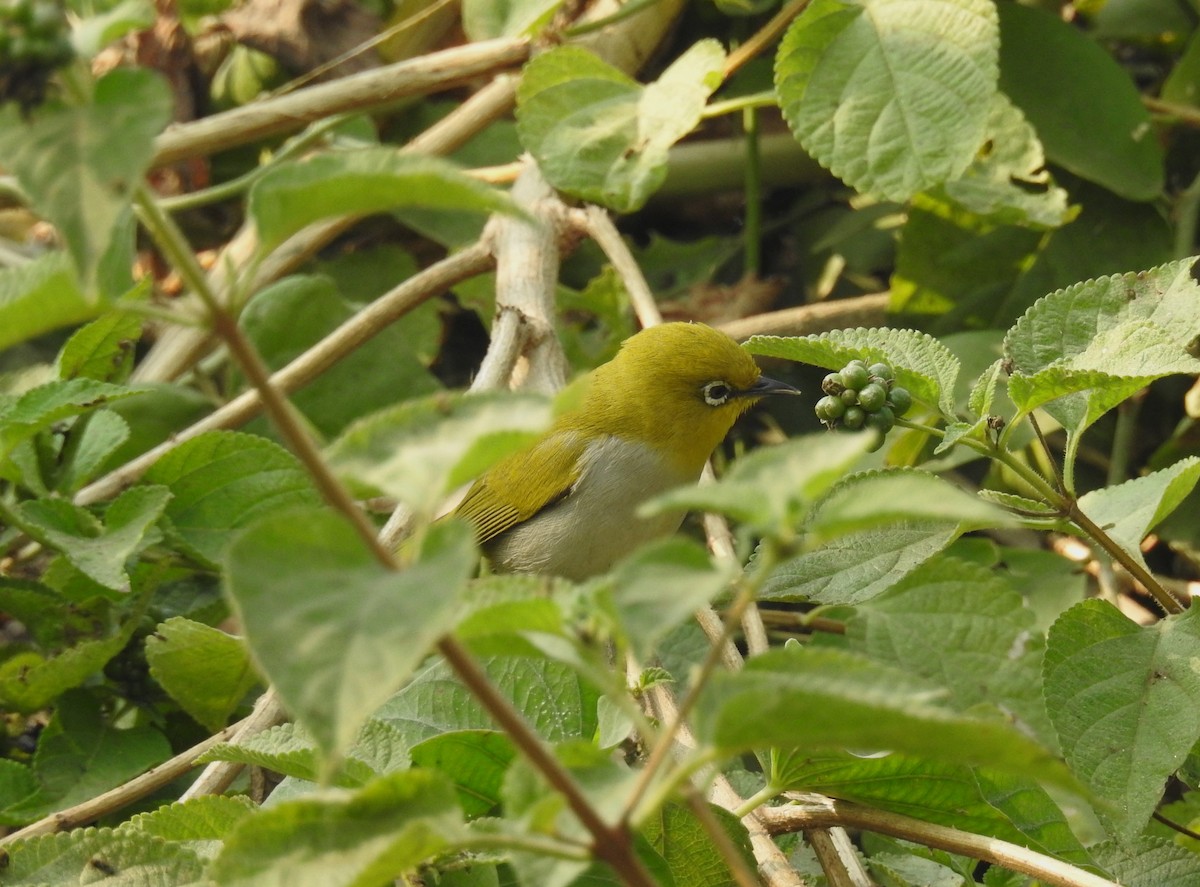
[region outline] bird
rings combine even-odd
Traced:
[[[453,513],[473,526],[477,540],[495,572],[547,574],[578,582],[605,572],[643,543],[676,532],[684,516],[677,511],[644,517],[637,512],[643,502],[674,487],[697,483],[706,462],[742,413],[766,396],[801,393],[791,385],[763,376],[755,361],[729,335],[701,323],[671,322],[643,329],[624,341],[615,357],[591,372],[580,400],[528,446],[498,461],[473,483]]]

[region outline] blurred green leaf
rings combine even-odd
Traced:
[[[642,824],[641,832],[650,845],[663,856],[678,887],[727,887],[735,882],[726,861],[708,832],[692,810],[680,803],[668,803]],[[746,828],[738,818],[724,808],[711,804],[708,808],[710,814],[728,838],[744,863],[752,870],[756,864]]]
[[[186,801],[166,804],[150,812],[135,815],[119,827],[122,833],[138,832],[147,834],[184,847],[202,856],[208,856],[219,847],[219,843],[237,823],[258,809],[252,800],[244,795],[216,795],[190,798]]]
[[[58,372],[61,379],[87,378],[120,384],[126,381],[133,366],[134,349],[142,333],[142,320],[135,313],[113,310],[75,332],[60,351],[57,360]]]
[[[8,863],[5,869],[5,887],[44,887],[51,884],[57,885],[98,883],[106,880],[135,883],[141,887],[197,887],[204,882],[204,867],[199,857],[185,849],[168,843],[150,834],[89,828],[31,838],[6,847]],[[107,870],[118,874],[108,877]]]
[[[1164,182],[1163,155],[1149,115],[1129,74],[1097,43],[1080,30],[1043,10],[1008,2],[997,6],[1000,14],[1000,85],[1037,131],[1049,160],[1130,200],[1152,200],[1160,195]]]
[[[462,26],[468,37],[474,41],[527,34],[531,35],[548,22],[555,12],[562,4],[562,0],[464,0],[462,7]]]
[[[1200,736],[1200,675],[1194,665],[1200,658],[1200,627],[1195,610],[1165,619],[1149,627],[1139,627],[1106,602],[1091,600],[1073,606],[1054,623],[1048,634],[1044,670],[1046,704],[1070,768],[1101,797],[1111,803],[1100,811],[1113,823],[1117,838],[1132,839],[1143,829],[1160,800],[1167,778],[1179,767]]]
[[[1120,883],[1141,887],[1191,887],[1200,877],[1200,860],[1194,852],[1174,842],[1150,836],[1140,836],[1128,841],[1104,841],[1090,848],[1095,857]]]
[[[408,207],[470,211],[483,214],[493,213],[520,214],[507,195],[464,174],[449,162],[430,156],[400,154],[393,148],[380,147],[321,154],[299,161],[283,163],[272,168],[255,183],[249,194],[248,211],[256,223],[264,251],[275,247],[307,225],[331,216],[364,215]]]
[[[941,703],[945,691],[900,669],[888,667],[840,650],[814,648],[799,650],[775,650],[750,659],[740,673],[716,672],[701,693],[695,715],[696,737],[726,754],[773,748],[837,749],[847,747],[890,750],[934,758],[947,763],[979,764],[1072,787],[1073,781],[1052,753],[1009,725],[995,719],[962,714]]]
[[[68,256],[61,252],[49,252],[27,263],[0,269],[0,349],[4,349],[52,330],[90,319],[103,311],[104,306],[85,297]]]
[[[415,766],[436,770],[453,780],[461,806],[468,817],[473,818],[493,813],[501,804],[501,789],[505,771],[517,754],[511,739],[504,733],[488,730],[463,730],[446,732],[431,737],[414,745],[411,750],[412,761]]]
[[[282,802],[240,822],[234,829],[209,871],[214,883],[223,887],[260,887],[271,882],[299,887],[368,887],[389,881],[452,846],[461,829],[461,814],[450,782],[432,770],[413,770],[381,777],[358,790],[330,789],[300,799]]]
[[[109,404],[115,401],[138,394],[142,390],[84,378],[47,383],[32,389],[12,400],[0,400],[0,459],[6,458],[18,444],[59,422]]]
[[[624,213],[640,209],[666,178],[668,148],[697,126],[706,102],[721,81],[724,51],[714,39],[699,40],[672,62],[656,82],[643,86],[585,49],[572,46],[559,47],[540,54],[525,66],[518,91],[517,120],[522,145],[536,158],[547,181],[560,190]]]
[[[860,192],[899,201],[961,175],[969,167],[984,140],[989,111],[996,89],[999,34],[994,6],[981,0],[941,0],[916,6],[897,0],[815,0],[799,15],[784,37],[776,58],[775,83],[784,117],[806,151],[834,174]]]
[[[369,715],[400,687],[455,620],[458,597],[477,560],[469,528],[457,522],[443,522],[429,528],[420,560],[398,573],[380,566],[348,523],[330,512],[314,509],[295,509],[267,516],[250,527],[227,549],[225,586],[235,606],[254,657],[291,712],[313,734],[327,759],[327,771],[347,750]]]
[[[229,717],[258,680],[244,642],[218,629],[181,617],[175,617],[160,624],[145,643],[145,652],[151,675],[186,712],[210,731],[216,732],[225,727]]]
[[[95,84],[90,100],[77,106],[46,105],[26,123],[13,102],[0,109],[0,151],[8,171],[16,176],[38,212],[56,225],[75,264],[86,293],[94,299],[100,265],[113,242],[114,233],[124,230],[117,222],[128,212],[133,190],[145,172],[153,154],[153,141],[171,119],[172,100],[160,76],[145,68],[120,67],[102,76]],[[110,300],[121,293],[99,293]]]

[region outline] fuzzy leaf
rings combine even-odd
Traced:
[[[1200,480],[1200,457],[1193,456],[1181,460],[1162,470],[1112,486],[1101,488],[1087,494],[1079,500],[1079,508],[1096,523],[1132,557],[1148,569],[1141,550],[1141,543],[1151,530],[1185,501]]]
[[[1167,618],[1150,627],[1139,627],[1108,604],[1094,599],[1077,604],[1056,620],[1048,635],[1044,669],[1045,700],[1069,767],[1101,798],[1112,802],[1100,811],[1112,821],[1118,838],[1131,839],[1143,829],[1160,799],[1167,779],[1182,763],[1200,735],[1200,613],[1195,609]]]
[[[442,733],[414,745],[411,750],[413,765],[438,771],[453,780],[464,812],[471,818],[490,814],[501,804],[501,790],[505,772],[518,753],[506,734],[489,730],[467,730]]]
[[[898,202],[962,174],[972,162],[983,140],[991,101],[997,90],[999,33],[995,7],[981,0],[943,0],[915,5],[901,0],[815,0],[799,15],[783,39],[776,58],[775,81],[785,119],[807,152],[849,185],[862,192]]]
[[[171,119],[172,101],[163,79],[149,70],[124,67],[113,70],[97,81],[90,101],[84,104],[47,106],[27,124],[12,102],[0,110],[0,151],[7,169],[15,175],[39,212],[52,222],[61,234],[87,291],[94,292],[102,260],[122,227],[117,222],[128,213],[134,186],[142,178],[153,154],[153,140]],[[105,293],[111,299],[120,293]]]
[[[99,314],[103,309],[102,303],[89,301],[84,295],[69,257],[64,252],[50,252],[22,265],[0,269],[0,350],[56,329],[84,321]]]
[[[666,178],[668,148],[696,127],[708,98],[721,81],[724,52],[715,40],[705,39],[694,44],[668,67],[657,82],[642,86],[586,49],[572,46],[558,47],[535,57],[524,69],[518,92],[517,122],[522,145],[533,154],[548,182],[562,191],[625,213],[639,209]]]
[[[944,415],[952,417],[954,413],[953,393],[960,366],[959,361],[947,347],[927,334],[912,330],[881,328],[857,328],[794,338],[754,336],[744,345],[751,353],[801,362],[840,371],[851,359],[865,359],[868,364],[880,361],[890,364],[895,372],[895,383],[907,389],[915,399],[940,408]]]
[[[134,348],[142,334],[142,320],[136,314],[117,311],[110,311],[73,334],[60,351],[57,360],[59,377],[63,379],[88,378],[105,382],[122,383],[127,379],[133,364]]]
[[[228,431],[210,431],[186,441],[159,459],[144,475],[144,482],[163,486],[171,491],[172,498],[165,511],[173,530],[188,551],[208,563],[216,563],[229,542],[239,531],[265,515],[289,508],[320,504],[320,499],[307,473],[293,455],[275,443],[253,435]]]
[[[108,883],[133,887],[203,887],[206,883],[203,865],[198,857],[184,848],[172,845],[155,836],[122,830],[88,828],[38,837],[19,842],[7,849],[4,887],[45,887],[49,885]]]
[[[201,763],[216,761],[235,762],[263,768],[283,775],[314,782],[321,778],[320,751],[311,735],[296,723],[283,723],[235,743],[222,743],[213,747],[197,760]],[[332,783],[341,787],[356,787],[366,784],[376,773],[373,768],[357,758],[351,749]],[[378,721],[370,721],[363,732]]]
[[[369,715],[401,686],[455,619],[458,596],[475,564],[476,555],[469,528],[455,521],[431,526],[421,560],[398,573],[384,568],[374,559],[353,529],[342,519],[324,510],[306,509],[275,513],[249,527],[227,550],[226,586],[242,624],[253,655],[291,712],[313,734],[327,758],[327,770],[346,752]]]
[[[47,383],[26,392],[14,400],[0,402],[0,459],[6,458],[19,443],[63,420],[88,412],[115,401],[141,393],[144,389],[124,387],[90,379],[81,378]]]
[[[700,694],[695,717],[697,737],[727,754],[771,748],[837,749],[847,747],[893,750],[952,763],[978,764],[1071,786],[1071,779],[1049,751],[1003,722],[959,713],[939,702],[945,691],[912,675],[836,649],[810,648],[802,650],[775,650],[751,659],[740,672],[716,672]]]
[[[216,732],[224,727],[229,717],[259,679],[251,665],[244,641],[215,628],[181,617],[174,617],[160,624],[153,635],[146,639],[145,652],[151,675],[184,710],[208,730]]]
[[[460,831],[461,815],[452,785],[433,770],[413,770],[382,777],[356,791],[333,789],[282,803],[239,822],[209,871],[218,887],[260,887],[277,884],[292,887],[370,887],[387,882],[450,847]]]

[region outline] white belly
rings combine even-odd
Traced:
[[[614,437],[604,437],[589,445],[584,454],[582,475],[566,497],[484,547],[496,567],[502,571],[553,574],[577,581],[605,571],[644,542],[674,532],[682,521],[682,513],[669,513],[646,519],[636,517],[637,508],[649,498],[683,484],[697,482],[697,476],[682,477],[647,446]],[[599,465],[606,466],[603,472],[596,470]]]

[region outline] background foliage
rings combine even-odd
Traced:
[[[0,821],[6,886],[109,880],[143,884],[611,884],[1194,884],[1199,878],[1200,629],[1188,604],[1200,577],[1200,293],[1194,257],[1200,176],[1200,12],[1157,0],[1025,5],[1008,0],[595,2],[345,2],[311,32],[259,4],[14,1],[0,15],[0,629]],[[582,586],[531,577],[481,576],[468,529],[436,517],[450,493],[550,421],[550,389],[613,355],[619,341],[659,312],[725,326],[815,401],[825,373],[856,359],[888,363],[916,403],[887,438],[827,431],[794,399],[745,422],[716,456],[718,482],[652,502],[726,517],[733,533],[697,520]],[[507,326],[520,312],[556,333],[539,344]],[[528,393],[508,389],[516,343],[525,351]]]

